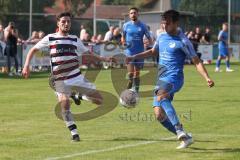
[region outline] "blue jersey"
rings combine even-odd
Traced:
[[[172,82],[177,81],[182,81],[184,77],[183,76],[183,69],[185,61],[186,55],[190,58],[197,56],[189,39],[185,36],[181,30],[179,30],[178,36],[174,36],[170,35],[166,32],[161,33],[158,37],[154,45],[154,49],[159,52],[159,79],[167,79],[167,80]]]
[[[227,44],[224,42],[227,42],[228,38],[228,32],[221,30],[219,33],[218,38],[220,39],[219,42],[218,47],[221,48],[227,48]]]
[[[150,34],[145,24],[140,21],[138,21],[135,23],[131,21],[127,22],[123,25],[123,37],[124,37],[126,42],[128,46],[125,52],[128,55],[134,55],[144,51],[144,47],[143,38],[145,34],[147,38],[150,39]]]

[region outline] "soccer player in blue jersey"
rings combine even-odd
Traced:
[[[228,25],[227,23],[223,23],[222,25],[222,29],[219,33],[218,38],[219,44],[218,42],[219,55],[217,59],[216,64],[215,72],[221,72],[220,68],[221,60],[221,59],[225,58],[226,68],[226,72],[231,72],[235,70],[230,69],[230,57],[228,49]]]
[[[196,54],[191,43],[183,33],[178,27],[179,21],[179,12],[173,10],[169,10],[164,13],[162,19],[163,25],[164,23],[165,32],[163,32],[158,36],[157,40],[154,45],[153,49],[144,52],[136,55],[130,56],[126,58],[126,63],[128,63],[135,59],[142,58],[159,55],[159,65],[157,85],[156,86],[154,92],[155,95],[153,104],[154,110],[156,117],[160,122],[163,126],[173,133],[177,135],[177,137],[181,142],[177,149],[185,148],[192,144],[193,140],[191,136],[184,131],[182,125],[179,120],[172,104],[172,102],[175,93],[179,91],[182,87],[184,82],[184,75],[183,73],[184,63],[186,56],[190,57],[192,61],[195,65],[197,70],[203,77],[206,81],[209,87],[214,87],[214,82],[210,78],[204,66],[201,61]]]
[[[144,51],[144,47],[143,38],[145,34],[148,40],[149,38],[149,42],[152,43],[151,37],[146,25],[139,20],[138,19],[138,9],[134,7],[129,9],[129,15],[130,21],[125,23],[123,26],[123,30],[122,43],[126,45],[127,47],[124,53],[128,56],[136,55],[137,54]],[[140,79],[139,77],[140,73],[140,69],[142,69],[144,64],[144,60],[142,59],[136,59],[128,64],[127,63],[127,68],[129,81],[128,82],[127,89],[131,89],[132,88],[137,92],[139,91]]]

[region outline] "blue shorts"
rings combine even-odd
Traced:
[[[228,50],[228,48],[219,48],[219,56],[225,57],[229,55]]]
[[[133,61],[129,62],[129,64],[131,64],[135,66],[137,68],[142,69],[144,65],[144,59],[136,59]]]
[[[176,80],[172,81],[171,79],[164,78],[160,78],[162,79],[159,79],[156,86],[154,90],[154,95],[153,106],[156,107],[160,107],[160,101],[157,100],[157,96],[156,95],[158,91],[164,91],[168,93],[170,95],[169,100],[172,101],[175,93],[179,91],[182,88],[183,84],[183,80]]]

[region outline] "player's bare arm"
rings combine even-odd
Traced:
[[[112,62],[116,63],[116,59],[113,57],[102,57],[96,54],[92,53],[91,54],[88,50],[88,52],[85,52],[84,54],[88,61],[93,62],[103,62],[101,61],[108,62]]]
[[[22,74],[24,78],[28,78],[30,74],[30,70],[29,67],[31,60],[33,56],[33,55],[39,50],[35,48],[31,48],[27,55],[26,59],[22,73]]]
[[[153,48],[151,49],[135,55],[134,56],[130,56],[126,57],[126,62],[127,64],[131,61],[135,59],[144,59],[144,58],[157,56],[158,52]]]
[[[192,58],[192,61],[195,65],[197,69],[197,70],[207,82],[207,83],[210,88],[214,86],[214,81],[210,79],[210,78],[206,69],[200,59],[196,56]]]

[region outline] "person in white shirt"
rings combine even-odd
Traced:
[[[61,105],[62,111],[62,116],[64,121],[71,132],[73,142],[81,140],[77,131],[77,127],[74,121],[73,116],[70,110],[70,103],[69,99],[74,89],[86,96],[89,100],[98,105],[102,104],[103,99],[100,93],[96,89],[95,85],[89,82],[81,73],[79,67],[79,56],[89,51],[83,44],[81,40],[77,36],[68,34],[70,30],[71,24],[71,14],[68,12],[64,12],[57,15],[57,20],[58,32],[51,34],[47,35],[32,48],[30,50],[27,56],[23,70],[22,75],[26,78],[28,78],[30,74],[30,62],[35,53],[39,51],[40,49],[48,47],[50,51],[51,63],[52,74],[54,79],[56,95],[57,95],[59,104]],[[97,56],[98,55],[88,54],[91,59],[99,61],[109,61],[113,58],[105,58]]]

